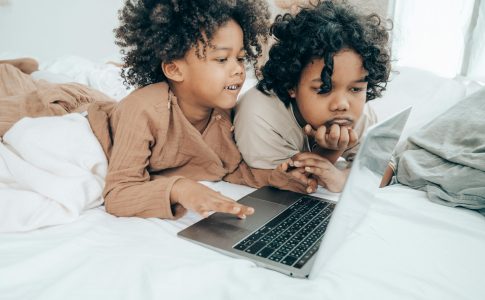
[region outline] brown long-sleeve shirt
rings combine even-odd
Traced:
[[[88,111],[88,118],[93,129],[109,159],[109,167],[104,194],[107,211],[120,216],[130,216],[174,218],[170,204],[170,190],[177,179],[183,177],[195,180],[225,181],[257,187],[268,185],[304,192],[305,186],[285,173],[274,170],[251,169],[241,160],[241,156],[234,142],[231,122],[229,112],[215,109],[205,130],[202,134],[186,119],[177,102],[177,98],[170,92],[166,83],[159,83],[145,87],[134,92],[117,105],[98,103],[92,104]]]

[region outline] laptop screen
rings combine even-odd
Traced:
[[[398,142],[401,134],[411,110],[411,108],[407,108],[401,112],[369,128],[362,141],[338,204],[335,209],[326,232],[323,239],[314,267],[321,266],[329,257],[335,253],[348,235],[352,233],[368,212],[380,183],[385,169]]]

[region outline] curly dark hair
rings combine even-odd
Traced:
[[[367,92],[367,101],[380,97],[387,84],[391,67],[391,62],[389,44],[389,29],[382,24],[379,16],[375,14],[367,15],[358,14],[351,6],[344,2],[338,3],[334,1],[320,1],[307,8],[303,8],[297,15],[286,14],[277,16],[271,28],[271,33],[276,41],[270,50],[268,60],[262,68],[261,72],[262,76],[257,86],[259,90],[267,94],[272,91],[288,106],[291,100],[288,91],[297,85],[303,69],[313,58],[323,58],[325,64],[321,74],[322,84],[320,93],[326,93],[332,90],[331,78],[333,71],[333,56],[342,49],[352,49],[362,57],[364,67],[368,72],[366,79],[368,83]]]
[[[123,63],[122,75],[125,85],[139,87],[167,80],[161,69],[161,63],[181,58],[194,46],[199,50],[199,40],[203,46],[202,53],[196,52],[200,59],[205,55],[207,46],[211,46],[210,42],[217,29],[232,19],[241,26],[244,36],[244,46],[247,60],[255,66],[257,58],[262,54],[262,43],[266,42],[269,30],[270,14],[265,0],[137,0],[127,0],[124,6],[119,12],[120,26],[114,30],[117,45],[121,47]]]

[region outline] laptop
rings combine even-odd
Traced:
[[[308,278],[312,267],[316,262],[320,266],[330,259],[347,237],[366,216],[382,177],[412,108],[408,108],[393,116],[369,128],[365,134],[338,202],[328,199],[278,189],[271,187],[263,187],[241,198],[238,202],[255,208],[255,213],[245,219],[239,219],[230,214],[215,213],[179,232],[180,237],[231,256],[248,259],[261,266],[295,277]]]

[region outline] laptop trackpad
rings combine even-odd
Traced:
[[[260,199],[253,198],[249,196],[242,199],[238,202],[245,205],[253,207],[255,211],[253,215],[249,216],[244,220],[240,220],[238,226],[242,227],[251,231],[255,230],[262,226],[274,217],[286,209],[288,206],[272,202],[267,201]]]
[[[235,243],[248,235],[266,223],[288,207],[288,206],[259,199],[252,198],[247,196],[237,202],[253,207],[255,209],[255,213],[245,219],[240,219],[231,214],[221,213],[215,213],[178,233],[181,236],[204,244],[213,246],[222,249],[230,249]]]
[[[210,227],[225,228],[225,230],[238,231],[242,230],[246,232],[249,231],[253,231],[259,228],[288,207],[284,205],[259,199],[254,198],[247,196],[237,202],[255,208],[254,214],[249,216],[245,219],[240,219],[231,214],[219,213],[215,213],[207,218],[204,223],[212,224]]]

